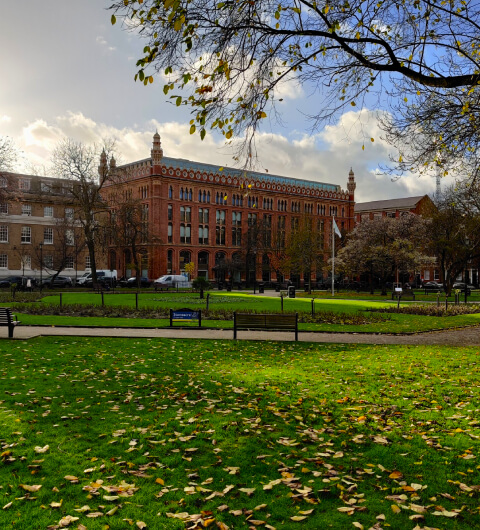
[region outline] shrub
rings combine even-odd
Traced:
[[[445,305],[439,306],[432,304],[412,305],[414,304],[398,308],[396,307],[377,309],[368,309],[368,311],[372,311],[384,313],[395,313],[425,316],[431,316],[440,317],[462,315],[480,313],[480,304],[465,304],[457,305],[449,304],[446,310]]]

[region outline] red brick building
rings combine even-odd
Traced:
[[[408,212],[423,216],[430,216],[436,207],[428,195],[402,198],[372,201],[361,203],[356,203],[354,209],[356,222],[367,219],[373,219],[377,217],[399,217],[403,212]]]
[[[354,227],[354,193],[356,185],[353,170],[349,174],[346,192],[338,185],[272,175],[165,157],[161,145],[160,136],[157,132],[153,138],[151,157],[118,167],[113,159],[110,163],[116,175],[103,189],[103,194],[113,211],[116,207],[115,196],[132,197],[140,202],[149,233],[139,251],[141,255],[141,274],[153,279],[168,273],[181,274],[185,269],[185,265],[191,262],[195,263],[195,275],[206,276],[209,280],[256,281],[275,281],[289,278],[278,278],[270,264],[267,246],[254,252],[254,264],[250,270],[240,267],[229,272],[223,265],[227,263],[245,261],[245,239],[249,228],[260,221],[269,229],[281,232],[287,237],[290,230],[295,229],[302,217],[307,216],[315,221],[318,228],[324,235],[325,253],[329,252],[333,216],[340,230],[347,232]],[[136,274],[132,268],[132,249],[116,247],[110,249],[109,267],[118,270],[119,275],[131,276]],[[323,274],[316,271],[317,278]]]

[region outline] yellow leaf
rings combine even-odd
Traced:
[[[403,476],[403,474],[401,472],[397,471],[393,471],[389,476],[389,478],[396,479],[402,478]]]
[[[154,481],[159,484],[164,485],[164,480],[160,478],[158,478]]]
[[[392,505],[391,508],[394,513],[397,514],[401,512],[401,509],[396,505]]]
[[[304,520],[308,517],[304,516],[293,516],[289,518],[293,521],[299,522]]]

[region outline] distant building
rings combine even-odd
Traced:
[[[395,199],[371,201],[360,203],[356,203],[354,209],[356,223],[366,219],[372,219],[383,216],[395,218],[400,216],[403,212],[408,212],[423,216],[429,215],[436,208],[433,202],[428,195],[417,196]]]
[[[90,267],[88,253],[83,244],[83,231],[76,221],[75,206],[72,194],[72,184],[69,180],[6,172],[1,172],[0,177],[0,276],[27,276],[44,279],[61,268],[61,274],[69,276],[73,279]]]
[[[422,216],[430,216],[436,208],[436,206],[428,195],[410,197],[394,199],[373,201],[361,203],[357,203],[354,210],[356,223],[383,217],[397,218],[406,213],[411,213]],[[417,284],[430,281],[441,281],[440,272],[436,264],[436,258],[432,257],[430,263],[425,264],[422,269],[417,271],[405,280]]]
[[[145,221],[148,225],[149,236],[139,250],[142,254],[140,274],[153,278],[166,274],[182,274],[187,263],[195,263],[195,274],[213,281],[282,281],[297,275],[287,273],[285,278],[275,273],[267,247],[269,238],[278,233],[284,238],[296,227],[303,216],[310,217],[324,237],[325,252],[328,253],[333,216],[340,230],[347,232],[354,227],[354,193],[356,186],[353,170],[349,172],[346,191],[338,185],[231,168],[163,156],[159,133],[155,133],[151,157],[115,168],[117,174],[101,191],[114,216],[118,205],[115,196],[134,198],[141,203]],[[129,276],[137,274],[132,268],[132,251],[126,244],[123,249],[111,245],[108,263],[118,270],[119,275]],[[249,232],[259,222],[265,227],[265,244],[259,249],[249,249],[250,256],[245,256],[245,245]],[[243,266],[230,269],[226,264],[243,262]],[[244,266],[247,259],[254,259],[252,264]],[[324,271],[316,271],[318,278]],[[293,281],[302,281],[299,275]]]

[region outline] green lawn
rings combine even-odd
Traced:
[[[469,348],[330,345],[298,343],[162,340],[67,338],[50,337],[23,342],[0,341],[0,527],[7,529],[58,528],[70,519],[72,528],[148,528],[181,529],[198,524],[197,528],[337,528],[419,528],[470,529],[479,526],[479,394],[480,350]]]
[[[168,319],[128,318],[107,318],[100,315],[94,317],[68,316],[68,304],[102,306],[102,296],[94,293],[62,293],[62,309],[58,307],[60,299],[58,294],[47,296],[34,304],[51,305],[55,315],[51,316],[22,314],[22,310],[29,304],[15,303],[15,309],[24,325],[96,325],[103,326],[164,327],[169,325]],[[417,316],[401,314],[388,314],[384,322],[372,322],[359,325],[347,323],[341,319],[334,323],[303,323],[299,325],[300,330],[308,330],[338,332],[407,333],[477,325],[480,321],[480,314],[443,317]],[[281,312],[281,301],[279,297],[255,296],[248,294],[220,292],[210,293],[208,304],[211,310],[251,310],[263,312]],[[198,293],[161,293],[147,292],[138,295],[138,308],[151,308],[176,309],[186,307],[205,310],[208,301],[200,299]],[[372,309],[396,306],[396,302],[388,301],[332,299],[315,299],[314,304],[315,313],[326,311],[350,315]],[[108,293],[103,295],[103,302],[106,307],[127,307],[133,310],[137,302],[136,293]],[[285,311],[296,311],[310,314],[312,310],[312,300],[305,298],[286,299],[283,302]],[[224,328],[233,328],[232,320],[209,320],[203,322],[203,327]]]

